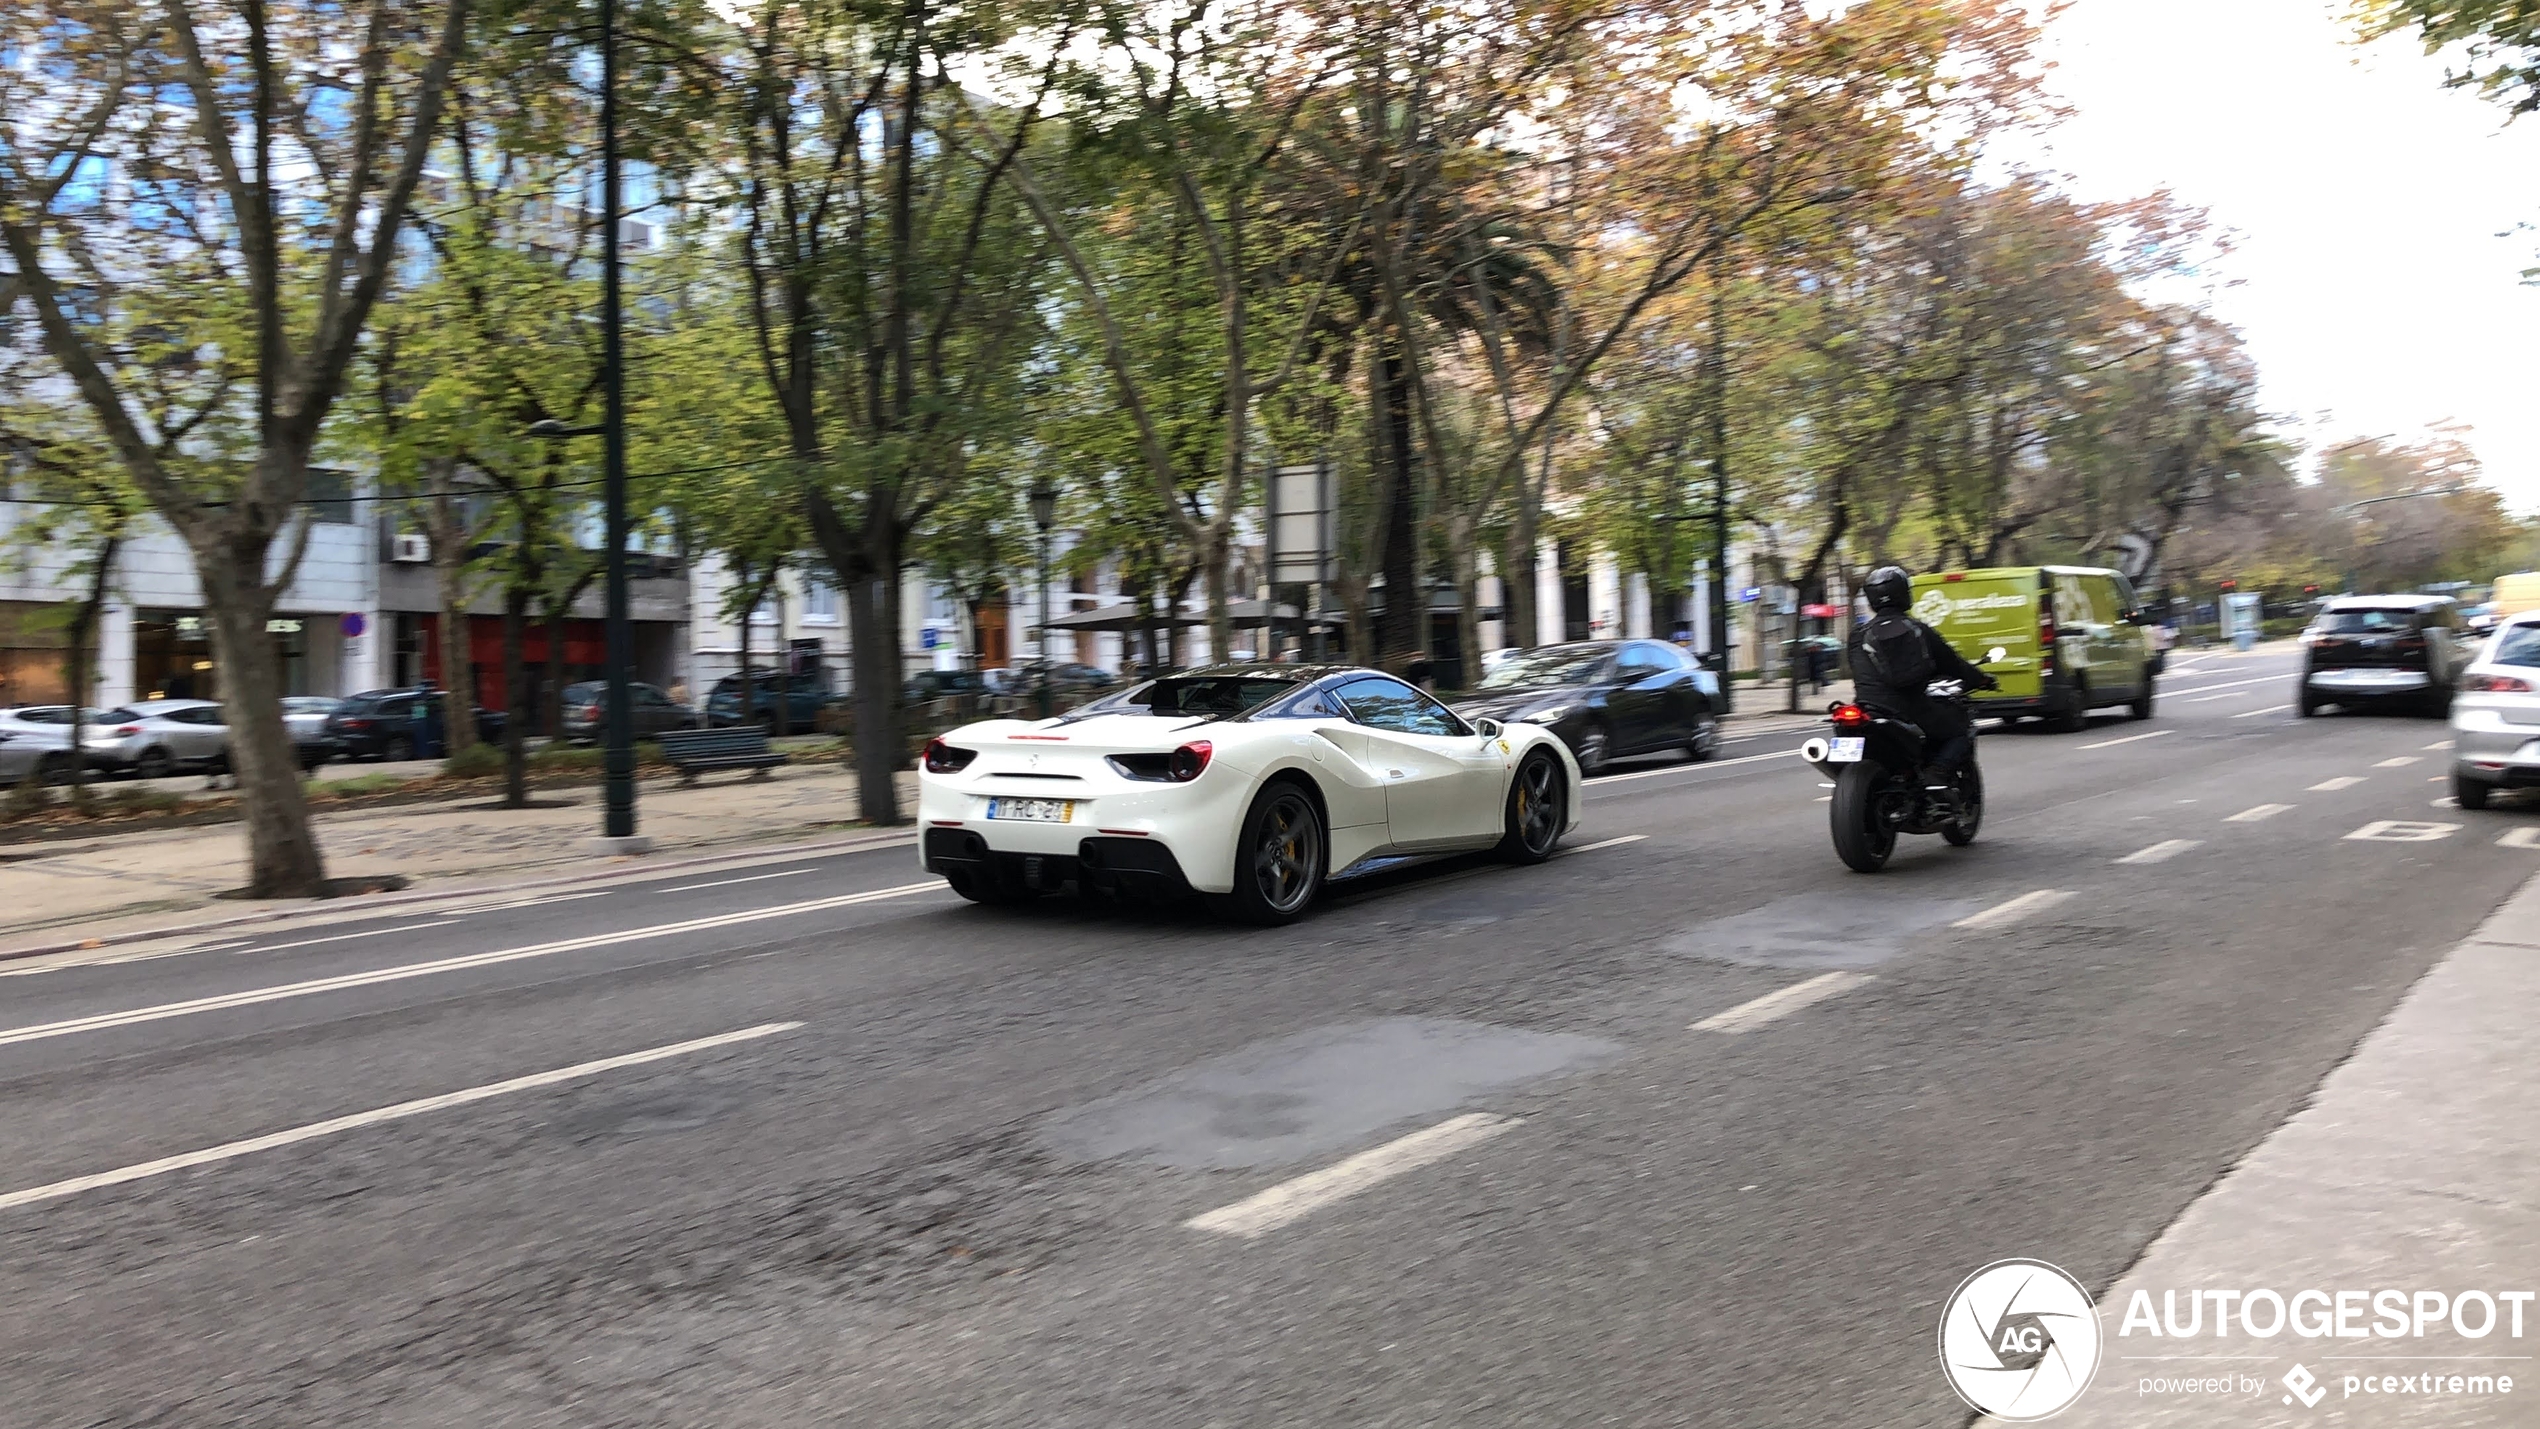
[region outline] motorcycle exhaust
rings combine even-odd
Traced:
[[[1822,763],[1831,749],[1827,739],[1820,737],[1812,737],[1803,743],[1800,752],[1804,760],[1813,764]]]

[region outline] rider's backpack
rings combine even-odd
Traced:
[[[1862,630],[1861,658],[1874,667],[1869,673],[1891,690],[1906,696],[1919,696],[1937,672],[1920,625],[1903,613],[1876,614]]]

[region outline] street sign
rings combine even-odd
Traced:
[[[941,633],[937,627],[928,624],[921,629],[921,650],[932,651],[938,649],[941,639]]]
[[[1740,590],[1737,598],[1742,603],[1754,603],[1760,599],[1761,587],[1750,586]]]
[[[1332,484],[1328,468],[1321,462],[1273,467],[1265,484],[1269,577],[1272,583],[1319,583],[1327,578],[1332,541],[1333,517]]]
[[[361,612],[349,612],[340,616],[339,629],[344,636],[354,638],[362,636],[366,630],[366,618]]]

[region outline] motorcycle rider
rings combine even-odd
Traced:
[[[1998,689],[1998,681],[1961,656],[1935,629],[1910,615],[1911,575],[1899,566],[1887,565],[1874,571],[1861,588],[1872,613],[1853,628],[1847,644],[1857,703],[1905,719],[1920,728],[1925,738],[1923,781],[1928,792],[1954,803],[1957,775],[1973,752],[1972,722],[1961,705],[1928,695],[1927,686],[1935,680],[1955,679],[1970,689]]]

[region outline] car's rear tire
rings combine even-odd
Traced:
[[[169,777],[175,772],[175,761],[168,751],[158,746],[143,751],[133,762],[132,769],[134,777],[141,779],[157,779]]]
[[[2452,780],[2455,800],[2460,808],[2472,811],[2485,810],[2489,805],[2494,788],[2485,781],[2473,778],[2455,771]]]
[[[73,772],[70,759],[66,754],[55,753],[43,756],[38,762],[30,776],[34,781],[46,786],[58,787],[71,782]]]
[[[413,759],[415,748],[413,740],[408,736],[401,734],[386,736],[381,746],[380,758],[384,762],[402,762]]]
[[[2317,715],[2321,702],[2317,700],[2305,686],[2298,692],[2296,703],[2299,715],[2304,718],[2311,718]]]
[[[2085,727],[2089,706],[2086,683],[2076,678],[2068,693],[2066,699],[2048,718],[2051,730],[2058,733],[2078,733]]]
[[[1283,779],[1264,788],[1247,811],[1237,842],[1232,892],[1212,897],[1211,904],[1224,917],[1261,926],[1277,926],[1295,921],[1309,910],[1324,881],[1327,845],[1322,816],[1305,788]]]
[[[2146,671],[2138,697],[2129,704],[2130,719],[2138,721],[2149,719],[2154,711],[2156,692],[2152,675]]]
[[[1897,833],[1878,815],[1882,797],[1895,778],[1883,767],[1867,760],[1847,765],[1837,777],[1835,793],[1831,796],[1830,825],[1835,848],[1845,865],[1856,872],[1871,873],[1881,870],[1893,851]]]
[[[1567,779],[1559,761],[1549,750],[1537,748],[1522,761],[1511,784],[1504,815],[1504,834],[1496,852],[1506,861],[1523,864],[1539,864],[1551,856],[1569,819]]]
[[[1718,721],[1714,718],[1707,718],[1697,722],[1687,742],[1687,756],[1693,762],[1704,762],[1716,757],[1720,747],[1720,731]]]

